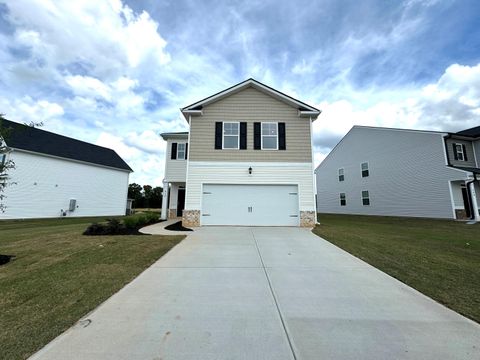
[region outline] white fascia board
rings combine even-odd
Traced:
[[[191,111],[201,112],[201,110],[190,110],[195,107],[207,105],[231,94],[239,91],[249,86],[252,86],[257,88],[264,92],[268,93],[272,96],[282,100],[287,103],[291,105],[305,108],[312,112],[316,113],[318,115],[320,111],[307,104],[304,103],[288,96],[253,79],[249,79],[231,87],[212,96],[206,98],[188,106],[182,109],[181,110],[184,115],[196,115]]]

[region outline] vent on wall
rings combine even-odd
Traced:
[[[76,206],[76,199],[70,199],[69,206],[69,211],[72,212],[75,210]]]

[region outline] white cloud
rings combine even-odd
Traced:
[[[109,101],[111,98],[111,91],[110,87],[106,85],[98,79],[88,76],[75,75],[73,76],[69,75],[65,77],[66,83],[70,86],[75,94],[88,97],[99,97]]]
[[[44,60],[51,66],[76,62],[90,63],[93,67],[92,71],[97,74],[107,74],[126,66],[135,68],[147,60],[158,66],[166,64],[170,61],[170,56],[166,50],[167,43],[157,31],[158,25],[146,11],[136,15],[128,5],[123,5],[120,0],[99,1],[95,0],[84,0],[80,1],[60,0],[56,1],[44,0],[6,0],[9,12],[8,19],[17,27],[15,38],[17,43],[30,47],[35,56]]]
[[[314,137],[317,151],[316,158],[317,163],[325,157],[331,147],[354,125],[361,125],[451,131],[457,131],[479,125],[480,103],[480,64],[473,66],[465,66],[454,64],[447,68],[442,76],[435,82],[418,89],[410,89],[398,91],[395,99],[385,100],[389,96],[380,90],[368,90],[356,94],[353,98],[364,97],[372,98],[373,105],[364,106],[361,102],[350,99],[344,99],[332,102],[323,102],[317,105],[323,111],[314,125]]]
[[[47,122],[53,119],[57,119],[64,114],[64,110],[62,106],[56,103],[53,103],[46,100],[35,100],[28,96],[26,96],[21,99],[16,99],[12,101],[6,98],[0,97],[0,111],[5,113],[7,118],[14,120],[17,122],[28,123],[32,122],[36,123],[41,122]]]

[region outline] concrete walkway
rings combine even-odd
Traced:
[[[296,228],[252,228],[210,227],[200,228],[132,282],[73,327],[35,355],[32,359],[138,359],[215,360],[352,359],[384,360],[389,359],[480,359],[480,326],[448,309],[305,230]]]

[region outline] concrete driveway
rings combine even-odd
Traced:
[[[463,359],[480,359],[480,326],[448,309],[305,230],[297,228],[257,228],[209,227],[199,229],[119,292],[65,333],[34,355],[33,359],[166,359],[191,360],[240,359],[244,360],[321,359]]]

